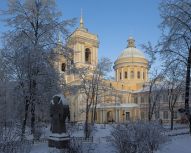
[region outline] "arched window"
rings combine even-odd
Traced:
[[[128,74],[129,73],[125,72],[125,78],[128,78]]]
[[[62,63],[61,67],[61,71],[64,72],[66,71],[66,64],[64,63]]]
[[[134,77],[134,71],[131,71],[131,76],[130,74],[132,80]]]
[[[137,74],[137,78],[140,79],[140,71],[138,71]]]
[[[91,52],[89,48],[86,48],[85,51],[85,63],[87,64],[91,64]]]

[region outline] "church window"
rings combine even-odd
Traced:
[[[134,71],[131,71],[131,76],[130,74],[132,80],[134,77]]]
[[[138,71],[137,74],[137,78],[140,79],[140,71]]]
[[[128,75],[127,74],[129,73],[125,72],[125,78],[128,78]]]
[[[87,64],[91,64],[91,52],[89,48],[86,48],[85,51],[85,63]]]
[[[66,71],[66,64],[64,63],[62,63],[61,67],[61,71],[64,72]]]

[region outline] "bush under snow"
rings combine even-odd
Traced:
[[[111,133],[111,141],[115,148],[118,153],[152,153],[157,150],[158,150],[161,145],[167,141],[167,137],[164,134],[163,129],[158,123],[154,122],[148,122],[136,121],[138,122],[133,122],[123,125],[118,125],[115,127],[114,128]]]

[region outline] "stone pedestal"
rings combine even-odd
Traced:
[[[51,148],[64,149],[68,149],[70,145],[70,139],[69,135],[68,135],[65,133],[60,134],[56,133],[51,133],[53,134],[50,134],[48,141],[48,146]]]

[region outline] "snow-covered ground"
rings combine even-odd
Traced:
[[[166,144],[162,147],[160,151],[157,151],[157,153],[191,153],[191,136],[187,134],[188,135],[177,136],[171,137],[171,141]]]
[[[96,125],[93,135],[93,141],[92,145],[94,149],[94,153],[111,153],[115,152],[115,148],[112,145],[108,140],[108,138],[110,135],[111,130],[113,125]],[[184,134],[186,135],[175,136],[171,136],[170,138],[171,140],[162,146],[160,150],[155,153],[191,153],[191,136],[188,134]],[[44,143],[40,143],[34,145],[31,151],[31,153],[48,153],[48,145]],[[72,132],[72,136],[83,137],[83,132],[82,128],[78,128],[80,129],[74,132]],[[171,133],[180,133],[187,130],[181,129],[177,130],[175,130]]]

